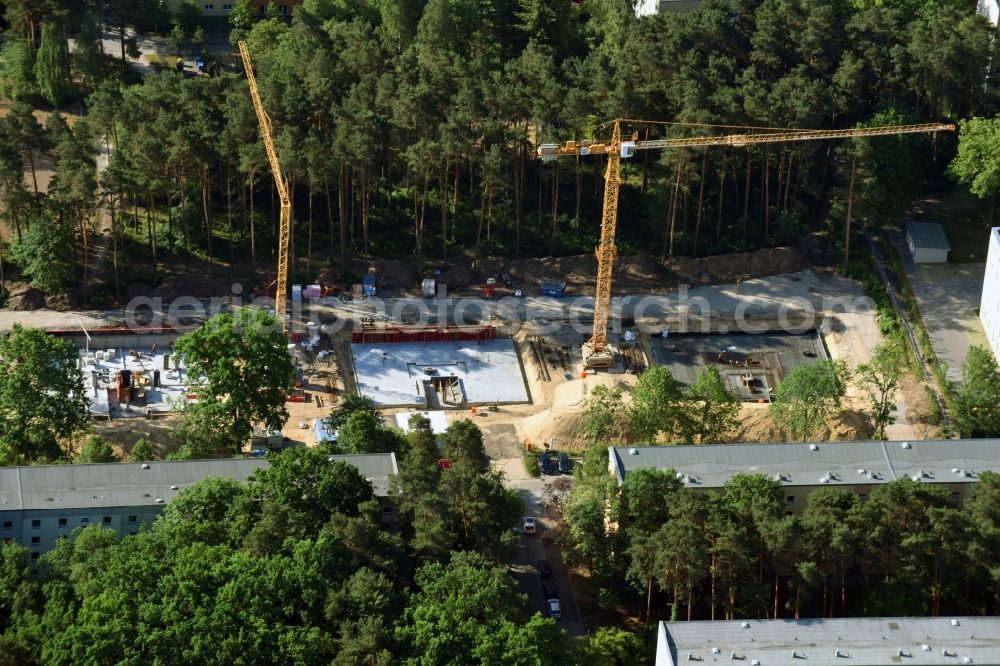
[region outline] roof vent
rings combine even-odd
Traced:
[[[908,657],[909,655],[902,649],[898,649],[897,652],[896,656],[899,657]]]
[[[170,488],[172,490],[178,490],[178,486],[176,485],[171,485]]]
[[[910,478],[914,481],[917,482],[921,481],[923,475],[919,474],[915,474]]]
[[[901,447],[904,449],[908,450],[912,448],[911,444],[908,442],[905,442],[905,441],[901,443]]]
[[[791,659],[793,659],[793,660],[798,658],[798,656],[795,650],[792,650],[791,653]]]
[[[868,473],[866,469],[862,468],[857,469],[857,473],[863,475],[867,473]]]
[[[810,444],[810,451],[814,451],[814,452],[819,450],[819,448],[817,444]]]
[[[678,471],[678,472],[675,473],[675,477],[678,479],[683,479],[685,475],[683,473]]]
[[[164,499],[162,498],[156,498],[156,503],[161,504],[159,503],[164,503]]]
[[[820,478],[820,482],[821,484],[825,484],[829,483],[829,478],[828,478],[825,476]]]
[[[736,654],[734,649],[730,654],[730,658],[731,660],[735,660],[736,658]]]
[[[150,465],[147,463],[143,463],[141,467],[141,469],[145,470],[149,470],[150,469]]]
[[[973,661],[973,660],[971,657],[967,656],[964,657],[963,658],[963,663],[967,664],[971,664]]]
[[[638,455],[638,449],[636,448],[630,448],[629,451],[629,455]]]
[[[945,648],[942,648],[941,652],[942,656],[946,657],[950,657],[955,656],[953,653],[949,652],[949,650]]]
[[[749,629],[750,627],[750,623],[748,622],[744,622],[741,624],[741,628],[744,629]]]
[[[956,468],[952,468],[952,473],[960,473],[960,471],[963,471]]]
[[[752,659],[754,660],[751,660],[751,665],[754,666],[760,666],[760,661],[756,659]]]
[[[711,650],[712,654],[720,654],[721,650],[717,647],[713,647]]]
[[[929,644],[922,644],[922,650],[926,652],[930,652],[932,648],[931,647]]]
[[[955,627],[960,626],[960,623],[958,619],[953,619],[950,621],[951,625],[951,626]]]
[[[835,649],[834,653],[834,657],[836,658],[840,658],[844,656],[840,651],[839,649]]]

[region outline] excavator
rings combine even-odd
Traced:
[[[590,370],[615,367],[617,362],[615,349],[608,343],[608,329],[613,269],[616,256],[616,239],[619,190],[621,182],[621,160],[634,156],[637,151],[647,150],[718,146],[741,147],[759,144],[810,141],[948,131],[956,130],[953,124],[935,123],[844,129],[819,130],[799,129],[781,130],[747,127],[741,133],[646,140],[639,140],[637,132],[623,139],[622,125],[652,124],[647,121],[619,118],[604,125],[613,128],[608,141],[569,141],[561,144],[551,143],[540,144],[536,155],[544,162],[551,162],[565,156],[607,155],[600,243],[595,251],[598,263],[593,323],[590,340],[583,345],[584,368]]]

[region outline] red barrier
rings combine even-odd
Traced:
[[[393,343],[426,343],[460,341],[488,342],[494,339],[496,333],[492,327],[484,327],[476,329],[459,328],[439,329],[395,329],[361,330],[352,332],[351,342],[362,344]]]

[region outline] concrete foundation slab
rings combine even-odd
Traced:
[[[176,364],[172,358],[166,364],[164,358],[169,355],[151,349],[92,349],[88,352],[80,351],[80,360],[85,389],[90,402],[90,412],[96,416],[109,416],[113,418],[136,417],[180,411],[186,403],[189,387],[187,374],[183,364]],[[125,400],[120,399],[118,388],[118,376],[125,369],[130,375],[129,383],[134,387]]]
[[[489,341],[459,341],[447,342],[351,344],[351,348],[359,394],[369,397],[381,406],[416,406],[430,409],[459,408],[468,405],[491,403],[524,403],[530,401],[516,347],[510,339],[497,339]]]
[[[814,330],[801,334],[773,331],[756,334],[747,333],[725,334],[670,334],[667,338],[655,337],[650,339],[654,363],[668,368],[674,378],[686,386],[692,384],[701,368],[708,366],[716,368],[730,392],[742,400],[751,401],[769,401],[771,391],[786,374],[796,367],[829,358],[820,333]]]

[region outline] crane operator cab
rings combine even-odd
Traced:
[[[620,144],[620,154],[621,158],[625,159],[630,158],[635,155],[636,147],[636,141],[625,141]]]

